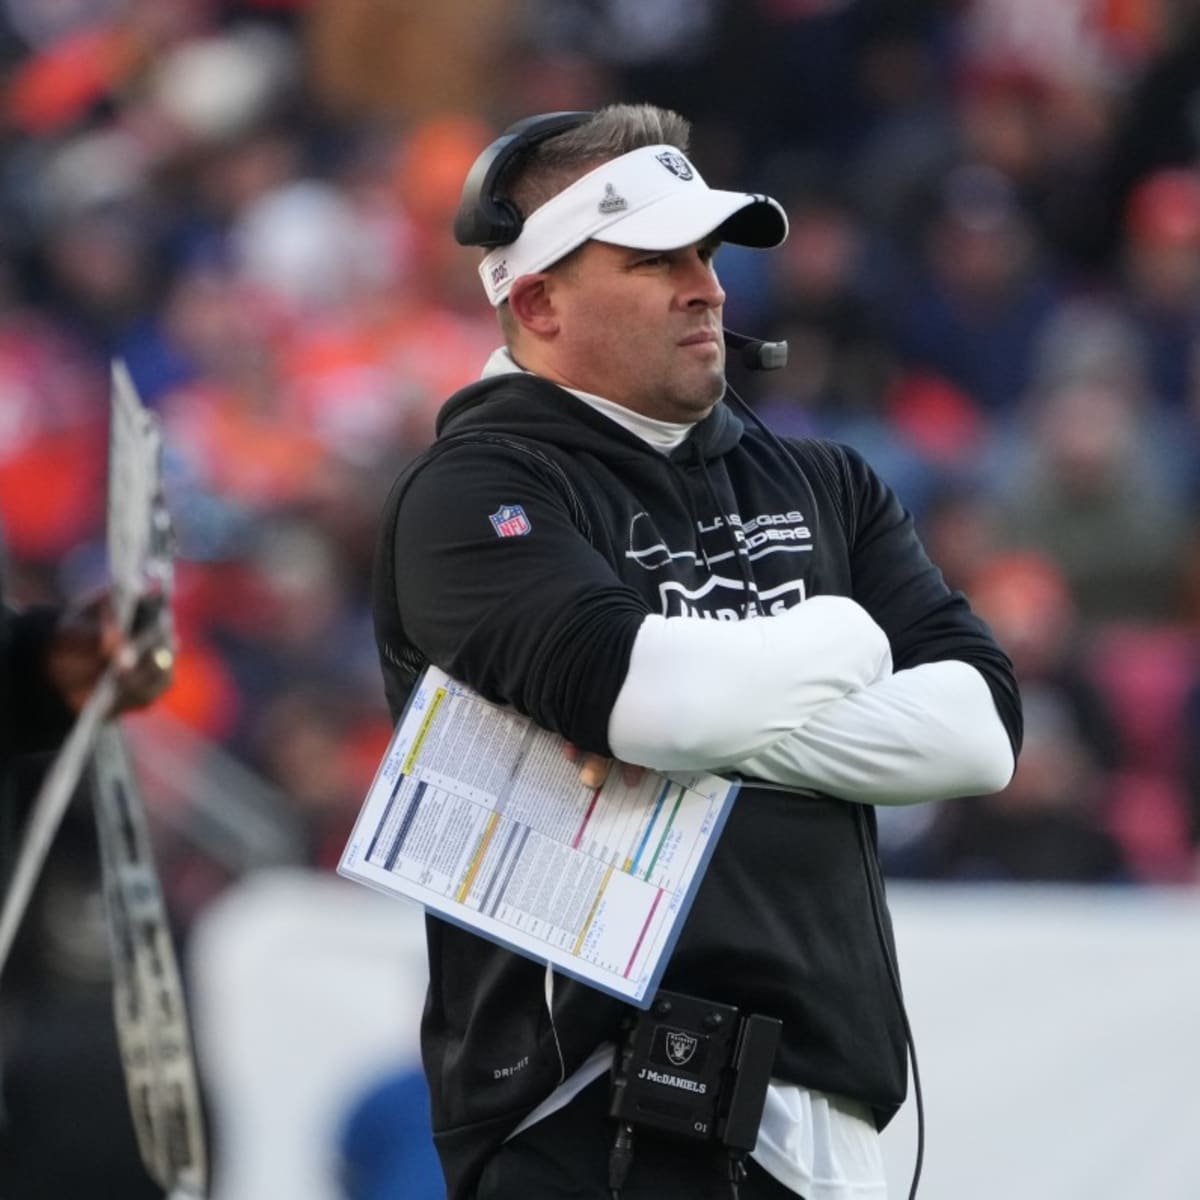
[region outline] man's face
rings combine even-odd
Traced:
[[[586,391],[650,417],[675,422],[694,422],[704,417],[724,394],[725,347],[721,331],[724,296],[713,267],[716,240],[707,241],[672,251],[642,251],[591,241],[552,271],[549,286],[559,326],[546,364],[564,385]]]

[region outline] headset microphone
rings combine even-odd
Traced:
[[[763,371],[777,370],[785,366],[788,358],[788,346],[786,341],[766,341],[753,338],[724,328],[723,333],[726,344],[731,348],[741,351],[743,364],[750,370]]]

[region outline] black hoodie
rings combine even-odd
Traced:
[[[742,421],[721,402],[671,454],[663,454],[563,389],[535,376],[511,374],[474,384],[453,396],[439,414],[437,442],[399,478],[384,513],[376,569],[376,627],[390,706],[398,717],[417,673],[429,662],[585,749],[608,755],[607,720],[626,675],[633,641],[646,614],[739,619],[778,612],[817,594],[853,596],[888,634],[896,670],[950,658],[975,666],[987,682],[1016,752],[1021,736],[1020,704],[1010,663],[959,594],[950,591],[916,539],[909,514],[853,450],[823,441],[778,441]],[[774,1074],[786,1081],[870,1105],[881,1128],[905,1097],[906,1071],[901,1011],[887,960],[894,952],[876,856],[873,810],[842,800],[755,787],[750,780],[738,796],[661,984],[782,1020],[783,1036]],[[483,1163],[514,1127],[603,1041],[615,1040],[623,1005],[599,992],[557,975],[548,1008],[543,967],[432,917],[428,922],[431,979],[421,1036],[435,1133],[452,1200],[470,1197]]]

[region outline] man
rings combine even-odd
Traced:
[[[586,771],[611,758],[656,769],[713,769],[745,777],[661,986],[782,1020],[782,1038],[757,1143],[740,1196],[875,1200],[886,1195],[877,1134],[905,1097],[904,1023],[875,848],[872,806],[999,790],[1011,775],[1021,734],[1020,705],[1009,661],[924,555],[903,507],[850,448],[804,440],[785,444],[741,420],[725,403],[722,294],[713,259],[720,240],[767,248],[787,236],[783,210],[766,197],[710,190],[686,156],[687,123],[657,108],[616,106],[596,114],[534,121],[489,148],[467,180],[459,239],[493,246],[480,270],[506,339],[478,382],[450,398],[439,416],[438,439],[394,488],[381,531],[376,621],[389,700],[397,713],[422,665],[431,661],[489,697],[512,705],[587,754]],[[435,918],[428,925],[431,978],[422,1036],[436,1138],[451,1198],[609,1197],[608,1071],[625,1006]],[[635,1198],[731,1194],[722,1147],[642,1132],[620,1195]]]

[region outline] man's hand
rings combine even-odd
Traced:
[[[587,788],[595,790],[603,786],[614,764],[613,759],[580,751],[577,747],[567,742],[565,749],[565,754],[568,760],[579,765],[579,780]],[[621,763],[623,781],[629,786],[634,786],[641,780],[645,769],[639,766]]]
[[[110,595],[103,591],[65,610],[51,641],[47,656],[47,674],[50,682],[73,712],[79,713],[100,677],[112,661],[117,665],[117,697],[114,713],[145,707],[164,693],[172,682],[175,654],[173,640],[165,630],[128,638],[124,637],[117,623]]]

